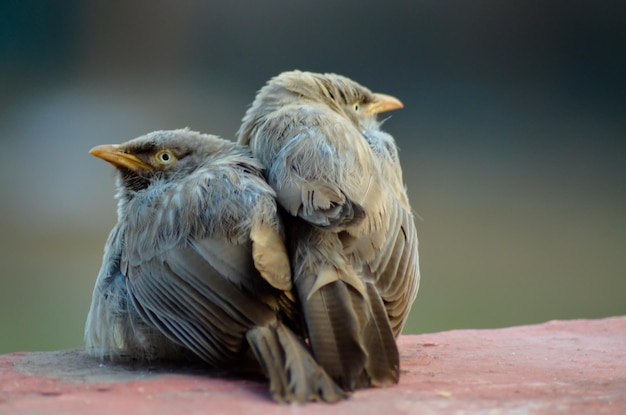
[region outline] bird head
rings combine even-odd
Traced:
[[[273,78],[260,90],[254,102],[243,120],[243,124],[238,134],[240,138],[245,136],[247,132],[247,127],[253,128],[251,124],[255,124],[274,111],[287,105],[299,102],[312,102],[325,104],[334,111],[343,115],[352,121],[359,130],[367,129],[373,126],[378,125],[376,119],[377,114],[404,107],[402,102],[393,96],[374,92],[354,81],[344,76],[332,73],[319,73],[297,71],[284,72]]]
[[[153,182],[157,181],[170,180],[185,176],[194,171],[210,158],[214,156],[227,147],[233,147],[233,143],[208,135],[201,134],[187,129],[166,131],[156,131],[121,144],[101,145],[91,149],[89,153],[116,166],[122,185],[128,194],[145,189]]]
[[[310,90],[312,99],[316,99],[325,103],[332,109],[345,115],[360,129],[370,126],[372,122],[376,122],[377,114],[404,107],[402,102],[393,96],[374,92],[354,81],[344,76],[332,73],[316,74],[302,73],[304,88]],[[298,90],[297,82],[293,82],[293,88]]]

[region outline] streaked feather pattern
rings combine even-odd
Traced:
[[[277,200],[287,214],[287,240],[294,273],[294,287],[299,299],[313,353],[330,375],[348,390],[370,385],[383,386],[398,382],[399,358],[395,340],[405,323],[419,285],[419,273],[416,232],[402,176],[396,144],[391,136],[381,131],[375,113],[402,106],[396,98],[376,93],[341,75],[291,71],[275,76],[261,89],[244,117],[238,133],[238,143],[249,145],[254,155],[266,166],[268,182],[277,194]]]
[[[106,245],[102,268],[96,282],[85,334],[88,350],[94,355],[115,357],[125,354],[135,358],[176,358],[191,352],[214,368],[234,373],[248,373],[263,370],[269,378],[273,397],[280,401],[338,400],[346,397],[343,392],[317,363],[298,338],[295,308],[291,282],[291,271],[284,240],[284,229],[278,214],[274,192],[264,180],[260,163],[250,155],[249,149],[216,137],[185,130],[155,132],[117,146],[99,146],[92,153],[118,166],[118,221]],[[156,158],[160,151],[168,151],[170,156],[163,161]]]

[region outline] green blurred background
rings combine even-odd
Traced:
[[[153,130],[185,127],[232,138],[257,89],[271,76],[288,69],[337,72],[403,100],[406,109],[392,113],[384,128],[397,139],[419,231],[422,278],[421,288],[406,331],[418,333],[460,328],[501,327],[556,319],[593,318],[626,314],[626,12],[622,2],[448,1],[227,1],[63,1],[3,0],[0,4],[0,233],[0,352],[81,347],[83,326],[107,233],[116,220],[112,168],[87,154],[93,145],[120,142]]]

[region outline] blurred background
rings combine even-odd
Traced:
[[[593,318],[626,314],[626,8],[622,2],[512,1],[279,1],[66,1],[2,0],[0,7],[0,352],[78,348],[106,236],[116,220],[112,166],[87,154],[94,145],[121,142],[153,130],[185,127],[233,138],[248,104],[266,80],[284,70],[297,69],[344,74],[377,91],[395,95],[406,105],[383,126],[398,142],[420,238],[422,283],[406,332],[419,333],[452,329],[501,327],[560,319]]]

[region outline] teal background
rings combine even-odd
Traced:
[[[186,127],[232,138],[249,103],[266,80],[285,69],[337,72],[404,101],[405,109],[393,112],[384,126],[398,142],[420,238],[422,283],[406,332],[419,333],[461,328],[502,327],[558,319],[595,318],[626,314],[626,81],[626,12],[621,2],[447,1],[329,1],[303,2],[189,1],[64,1],[4,0],[0,5],[0,353],[81,347],[83,327],[106,236],[116,219],[112,167],[87,154],[94,145],[121,142],[153,130]]]

